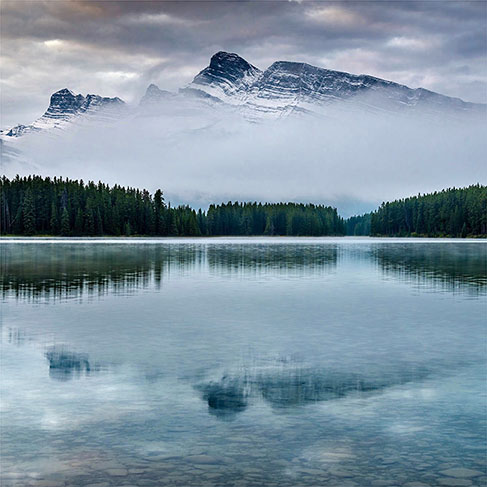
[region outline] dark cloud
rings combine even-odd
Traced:
[[[176,89],[187,82],[208,63],[209,57],[218,50],[236,51],[258,67],[264,68],[277,59],[298,60],[333,69],[372,74],[416,87],[421,86],[470,101],[487,102],[486,29],[487,4],[483,2],[431,1],[284,2],[280,1],[158,1],[19,1],[3,0],[1,4],[2,106],[2,126],[29,122],[44,111],[50,92],[66,86],[76,91],[123,97],[129,101],[138,99],[149,82],[155,82],[165,88]]]

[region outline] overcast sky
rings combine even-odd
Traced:
[[[19,123],[29,123],[42,114],[52,92],[65,87],[82,94],[95,93],[106,96],[119,96],[129,102],[137,102],[149,83],[153,82],[162,88],[175,90],[189,82],[197,72],[206,66],[212,54],[220,50],[236,52],[258,67],[265,68],[276,60],[304,61],[317,66],[357,73],[366,73],[416,87],[420,86],[469,101],[487,102],[487,91],[486,2],[442,1],[379,1],[337,2],[255,1],[184,2],[50,0],[46,1],[1,0],[1,88],[2,128]]]

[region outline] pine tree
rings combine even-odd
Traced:
[[[60,226],[59,221],[58,212],[56,204],[54,200],[51,205],[51,215],[49,227],[49,233],[55,235],[59,233]]]
[[[266,225],[264,231],[264,235],[268,235],[270,236],[274,235],[274,230],[275,232],[273,220],[271,216],[268,216],[266,221]]]
[[[84,218],[84,233],[89,236],[91,236],[95,235],[95,219],[92,208],[86,208]]]
[[[28,188],[25,194],[23,204],[23,227],[25,235],[32,235],[36,232],[35,217],[35,211],[34,200],[32,192],[30,188]]]
[[[63,208],[61,219],[61,235],[66,236],[70,235],[70,220],[68,211],[66,207]]]
[[[78,208],[76,212],[74,227],[74,234],[77,236],[82,236],[84,232],[83,231],[83,212],[81,208]]]

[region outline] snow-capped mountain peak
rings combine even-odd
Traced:
[[[303,62],[276,61],[263,72],[236,54],[224,52],[218,52],[211,58],[209,66],[202,70],[185,89],[179,91],[183,94],[205,98],[211,103],[230,105],[237,108],[247,120],[254,121],[271,118],[278,118],[292,114],[310,113],[320,115],[335,114],[341,110],[350,111],[363,111],[380,113],[389,112],[409,113],[419,109],[428,116],[468,114],[479,114],[485,112],[485,106],[466,102],[456,98],[447,97],[421,88],[415,89],[394,82],[363,74],[358,75],[317,67]]]
[[[75,95],[69,88],[64,88],[51,95],[49,106],[42,116],[30,125],[18,125],[9,130],[5,135],[11,137],[18,137],[31,132],[48,129],[63,128],[76,120],[82,115],[91,116],[95,119],[103,121],[118,117],[119,109],[125,107],[125,102],[117,97],[112,98],[91,94],[84,96],[80,94]]]
[[[203,85],[217,82],[238,88],[243,87],[248,87],[262,72],[257,68],[249,63],[244,59],[236,54],[221,51],[212,56],[209,66],[203,70],[194,78],[193,83]]]
[[[184,93],[203,97],[207,96],[232,104],[238,104],[243,101],[240,95],[245,94],[255,82],[262,74],[262,71],[249,63],[237,54],[221,51],[212,56],[209,66],[196,75],[191,84],[180,91]]]
[[[137,108],[133,110],[121,110],[126,104],[119,98],[108,98],[90,94],[83,96],[64,88],[52,94],[49,106],[45,113],[31,125],[19,125],[1,134],[14,139],[30,132],[48,129],[58,129],[84,120],[104,122],[135,114],[154,116],[176,114],[180,118],[192,116],[197,113],[199,117],[208,116],[212,123],[219,119],[224,119],[229,112],[248,121],[258,122],[298,114],[311,114],[315,116],[336,117],[343,113],[367,112],[382,115],[387,113],[412,114],[441,119],[446,116],[456,118],[463,115],[486,116],[486,106],[467,102],[419,88],[415,89],[394,82],[363,74],[358,75],[323,68],[300,62],[276,61],[263,72],[237,54],[221,51],[211,57],[209,65],[197,74],[189,85],[175,93],[160,89],[154,84],[149,85]]]

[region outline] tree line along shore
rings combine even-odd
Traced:
[[[207,211],[196,210],[187,205],[173,207],[164,201],[163,192],[159,189],[152,194],[145,190],[108,184],[38,176],[16,177],[12,179],[3,176],[0,181],[0,235],[34,236],[39,235],[68,236],[257,236],[261,235],[300,236],[333,236],[358,235],[407,237],[412,236],[439,237],[487,237],[487,187],[479,184],[459,189],[455,188],[384,203],[374,212],[345,219],[339,216],[335,207],[321,205],[293,203],[230,202],[209,206]]]

